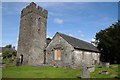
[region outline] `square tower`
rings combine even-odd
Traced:
[[[37,5],[33,2],[31,3],[25,8],[21,11],[20,29],[19,34],[18,48],[17,51],[17,57],[20,57],[20,55],[23,55],[23,64],[28,65],[40,64],[44,62],[44,52],[46,45],[46,29],[47,21],[48,11],[44,9],[43,9],[39,6],[35,6]]]

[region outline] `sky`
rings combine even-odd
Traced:
[[[37,2],[118,2],[120,0],[0,0],[3,2],[34,2],[32,1]]]
[[[52,38],[55,34],[56,32],[60,32],[77,38],[88,42],[91,42],[92,39],[95,38],[95,34],[101,30],[105,29],[114,23],[118,20],[118,3],[116,2],[36,2],[36,4],[48,10],[47,30],[47,37],[51,37]],[[21,10],[29,4],[31,2],[2,2],[2,46],[4,46],[10,44],[11,44],[17,47],[18,41],[19,32],[20,24],[20,18]]]

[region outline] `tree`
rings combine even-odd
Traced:
[[[6,45],[5,48],[12,48],[12,45],[10,44],[8,45]]]
[[[17,54],[17,51],[15,51],[11,54],[14,56],[18,55]]]
[[[120,63],[118,59],[120,59],[120,21],[116,22],[116,23],[111,25],[111,26],[104,30],[99,31],[101,32],[96,33],[96,41],[98,41],[94,44],[97,44],[98,49],[101,51],[101,61],[104,61],[112,63]]]
[[[2,51],[3,55],[2,53],[3,59],[7,58],[11,58],[12,56],[16,56],[17,52],[17,50],[16,52],[14,45],[13,48],[11,44],[7,45],[6,46],[2,48]]]
[[[9,54],[8,52],[4,52],[6,53],[3,53],[2,57],[3,55],[3,59],[12,57],[12,54]]]

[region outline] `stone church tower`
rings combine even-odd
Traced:
[[[31,3],[25,8],[21,11],[21,15],[20,28],[19,36],[17,57],[20,57],[20,55],[23,55],[23,64],[33,65],[36,64],[40,64],[44,62],[44,52],[46,45],[46,34],[47,18],[48,14],[47,10],[43,9],[39,6],[35,6],[37,5],[33,2]]]

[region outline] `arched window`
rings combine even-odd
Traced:
[[[40,21],[41,19],[39,16],[38,20]]]

